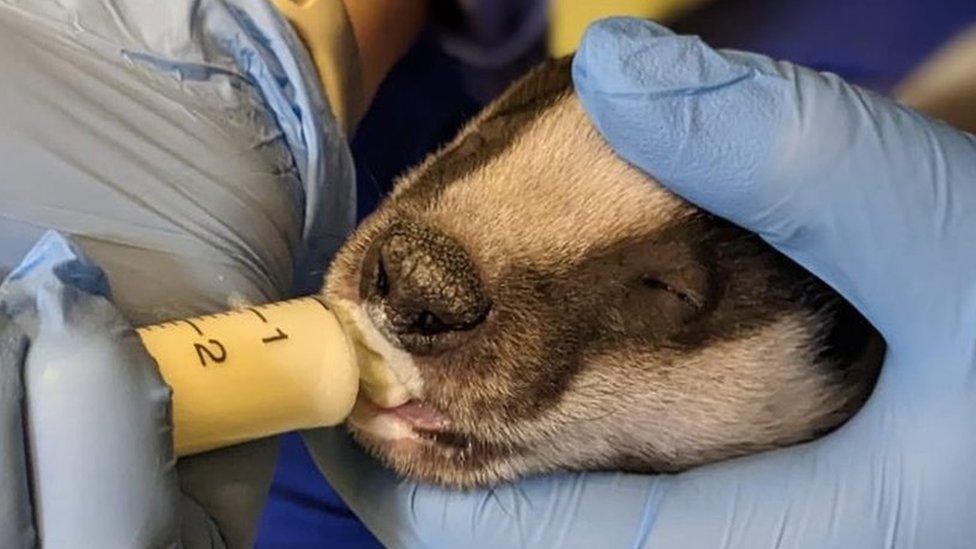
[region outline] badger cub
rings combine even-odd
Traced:
[[[456,487],[484,486],[543,471],[592,469],[667,472],[808,440],[834,429],[858,410],[873,386],[881,359],[881,340],[861,316],[828,287],[751,234],[689,205],[617,157],[595,130],[573,92],[568,59],[546,63],[519,82],[469,124],[453,142],[402,178],[388,200],[358,229],[335,260],[326,281],[326,298],[352,322],[366,345],[387,359],[395,384],[365,392],[348,424],[354,435],[372,453],[406,476]]]

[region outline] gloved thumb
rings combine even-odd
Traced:
[[[976,184],[976,139],[865,90],[848,85],[835,75],[820,73],[750,53],[713,50],[696,37],[678,36],[657,25],[636,19],[619,18],[600,21],[589,28],[572,67],[577,94],[599,130],[619,154],[689,200],[756,233],[839,290],[881,330],[892,345],[902,336],[916,337],[921,333],[958,334],[959,318],[976,310],[959,308],[956,296],[965,294],[967,281],[976,276],[976,254],[969,242],[976,223]]]
[[[755,76],[753,68],[726,58],[693,36],[679,36],[656,24],[628,18],[615,18],[598,22],[589,28],[573,63],[573,77],[577,93],[599,129],[620,155],[694,202],[739,222],[749,222],[749,212],[738,202],[748,202],[746,195],[756,189],[755,178],[770,158],[769,149],[779,128],[770,111],[775,106],[765,89],[749,84]]]

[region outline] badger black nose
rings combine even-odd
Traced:
[[[474,265],[469,256],[456,240],[431,228],[408,222],[399,222],[373,241],[365,257],[360,285],[360,296],[364,301],[378,303],[382,306],[388,325],[400,336],[416,335],[428,338],[447,333],[469,330],[482,322],[491,307]]]

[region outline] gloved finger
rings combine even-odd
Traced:
[[[556,474],[484,490],[460,492],[404,481],[365,456],[341,430],[321,430],[305,433],[305,441],[328,480],[383,543],[392,547],[648,547],[660,548],[763,547],[836,547],[917,546],[920,539],[939,547],[964,547],[973,537],[972,521],[966,521],[976,480],[970,473],[974,438],[958,435],[965,431],[971,408],[959,403],[966,397],[958,392],[925,410],[893,409],[890,398],[872,399],[864,410],[841,429],[815,442],[702,467],[674,476],[597,473]]]
[[[354,226],[356,207],[353,165],[346,140],[320,90],[314,64],[290,27],[266,0],[144,2],[140,1],[75,2],[0,2],[0,147],[3,157],[18,160],[0,164],[0,272],[20,258],[39,236],[35,229],[51,227],[70,233],[111,277],[114,305],[136,326],[225,310],[232,295],[256,303],[314,291],[321,285],[324,266]],[[275,440],[266,440],[179,460],[181,488],[214,518],[229,546],[250,546],[274,471]]]
[[[867,315],[893,345],[926,332],[936,338],[957,338],[960,318],[976,318],[976,300],[960,302],[976,272],[976,248],[971,243],[976,220],[976,138],[927,119],[884,98],[849,85],[833,75],[819,73],[757,55],[711,49],[695,37],[677,36],[654,24],[633,19],[609,19],[589,28],[573,64],[577,92],[601,132],[621,155],[691,201],[753,231],[838,289]]]
[[[450,490],[403,480],[361,452],[342,429],[321,429],[303,434],[311,454],[331,484],[366,525],[388,547],[629,547],[646,535],[654,520],[654,515],[669,486],[669,477],[616,473],[598,474],[578,473],[537,477],[487,490],[463,491]]]
[[[108,290],[103,273],[56,233],[48,233],[0,288],[0,298],[12,319],[31,338],[24,371],[32,494],[40,542],[53,547],[83,546],[102,547],[160,547],[177,544],[179,535],[176,511],[178,494],[169,417],[169,391],[134,331],[105,297]]]
[[[922,402],[905,406],[900,386],[881,383],[863,409],[838,430],[815,442],[690,470],[675,477],[668,493],[657,512],[655,525],[645,544],[649,547],[918,547],[967,547],[976,532],[976,526],[971,519],[976,484],[971,457],[976,450],[976,439],[971,428],[973,408],[972,393],[965,389],[947,390]],[[881,376],[902,371],[918,357],[897,353],[889,354]],[[943,356],[924,361],[921,368],[932,372],[944,367]],[[927,379],[916,379],[915,389],[924,393]]]
[[[23,401],[22,370],[27,341],[25,335],[0,308],[0,547],[9,547],[14,549],[33,547],[36,541],[30,497],[22,412]]]

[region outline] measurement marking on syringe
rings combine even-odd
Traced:
[[[207,359],[218,364],[222,363],[227,360],[228,355],[227,351],[223,344],[219,341],[211,338],[208,342],[217,350],[215,351],[200,343],[194,343],[194,349],[196,350],[201,366],[205,367],[208,366]]]
[[[287,314],[283,317],[277,316],[292,306],[307,311],[303,303],[310,300],[332,315],[331,309],[325,302],[312,296],[308,296],[287,301],[270,303],[252,307],[242,307],[232,311],[224,311],[200,316],[190,319],[178,319],[166,321],[155,325],[142,327],[138,331],[143,334],[159,330],[163,335],[172,330],[174,337],[182,339],[180,343],[192,348],[200,366],[205,367],[231,363],[231,357],[254,352],[254,345],[259,341],[264,345],[273,345],[277,347],[279,342],[286,342],[279,347],[290,348],[292,329],[298,330],[294,335],[299,338],[304,332],[302,327],[284,321],[289,318]],[[244,311],[248,311],[262,322],[259,328],[250,321],[242,325],[224,324],[223,319],[236,319],[240,321]],[[185,326],[189,326],[196,333],[191,336],[185,332]]]
[[[264,338],[261,341],[266,344],[288,339],[288,335],[278,328],[275,335]]]
[[[309,298],[313,301],[322,307],[322,308],[331,313],[331,311],[327,305],[318,299],[314,298]]]
[[[184,319],[183,322],[184,322],[192,327],[197,333],[197,334],[201,336],[204,335],[203,331],[194,323],[190,320],[188,319]]]

